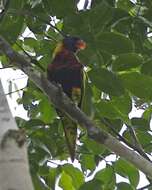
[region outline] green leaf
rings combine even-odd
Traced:
[[[136,129],[138,130],[145,131],[149,130],[150,128],[149,122],[147,120],[143,118],[132,118],[131,121],[132,126]]]
[[[122,113],[128,115],[132,108],[132,102],[131,98],[128,93],[125,93],[124,95],[117,97],[118,96],[112,97],[111,101],[114,107],[118,108],[116,109],[118,110]]]
[[[117,8],[113,9],[114,14],[113,19],[112,26],[119,24],[120,22],[129,18],[130,18],[130,16],[126,10],[120,8]]]
[[[146,75],[152,76],[152,60],[150,60],[146,62],[142,65],[141,69],[141,73],[145,74]]]
[[[94,170],[96,166],[95,161],[94,155],[87,154],[83,154],[80,156],[80,160],[81,166],[84,171],[88,170],[88,169],[92,171],[93,170]]]
[[[28,46],[29,47],[29,51],[31,49],[32,52],[33,52],[33,50],[35,50],[35,53],[38,49],[39,48],[39,41],[33,38],[30,37],[24,38],[24,46]],[[26,48],[28,48],[26,47]],[[28,49],[27,50],[28,50]]]
[[[41,0],[32,0],[28,2],[31,4],[32,8],[33,8],[38,5],[43,1]]]
[[[44,5],[47,11],[49,11],[52,15],[53,16],[57,16],[57,18],[62,18],[66,16],[70,16],[73,12],[74,14],[75,6],[74,1],[68,0],[61,0],[60,2],[55,0],[50,0],[52,1],[47,1],[45,2],[44,0]]]
[[[18,127],[21,128],[23,128],[25,125],[27,121],[28,120],[22,119],[24,118],[18,117],[16,115],[15,120],[16,122]]]
[[[111,119],[121,119],[125,122],[129,124],[130,122],[127,115],[120,110],[119,109],[115,104],[112,103],[114,102],[107,100],[102,100],[96,105],[99,117],[103,116],[104,117]]]
[[[38,172],[40,176],[47,176],[49,172],[49,167],[45,164],[39,167],[39,171]]]
[[[103,153],[105,151],[105,147],[102,145],[89,138],[84,138],[86,139],[82,140],[83,145],[85,148],[86,149],[87,149],[89,153],[93,153],[94,155],[98,155]]]
[[[0,34],[7,40],[11,43],[14,43],[18,37],[21,32],[22,28],[24,24],[24,16],[19,16],[15,14],[16,10],[18,12],[22,10],[23,4],[24,4],[23,1],[17,0],[11,0],[9,4],[9,7],[7,11],[9,11],[15,13],[11,15],[6,13],[3,18],[3,19],[0,23]],[[10,33],[11,30],[11,35]]]
[[[70,15],[70,17],[65,17],[64,21],[63,30],[64,32],[68,33],[68,31],[71,31],[71,35],[75,35],[75,33],[78,33],[80,35],[82,36],[80,37],[88,40],[87,42],[91,41],[92,38],[89,38],[92,36],[88,30],[90,26],[89,19],[89,12],[87,11],[83,12],[85,11],[80,11],[80,12],[73,14]],[[88,45],[88,47],[87,50],[89,47]],[[75,27],[76,26],[78,27]]]
[[[113,70],[116,71],[121,71],[128,70],[138,67],[142,64],[143,60],[142,56],[138,54],[134,53],[125,53],[127,54],[122,54],[117,57],[114,61],[112,65],[113,65]]]
[[[35,162],[44,162],[46,158],[49,158],[50,156],[50,155],[48,151],[45,147],[44,144],[43,145],[40,141],[36,140],[38,141],[34,140],[36,141],[33,140],[33,143],[39,143],[37,147],[34,148],[35,154],[34,151],[32,154],[31,152],[32,158],[33,158]]]
[[[35,11],[35,15],[38,15],[38,17],[32,16],[26,17],[26,24],[31,31],[35,34],[43,35],[46,30],[47,24],[45,23],[49,22],[49,18],[48,15],[46,19],[45,17],[43,22],[38,18],[42,18],[43,19],[43,8],[39,6],[39,7],[36,11],[34,7],[34,9],[30,9],[31,12],[32,10],[33,15]],[[42,14],[40,14],[41,12]]]
[[[40,41],[39,40],[40,46],[39,53],[43,55],[44,56],[45,55],[46,57],[46,55],[51,58],[52,58],[52,54],[54,49],[56,45],[56,43],[55,42],[51,42],[48,40],[44,39]]]
[[[134,190],[134,188],[129,184],[125,182],[121,182],[117,184],[117,190]]]
[[[97,106],[99,113],[100,114],[104,117],[110,118],[112,119],[116,119],[120,117],[121,117],[119,111],[117,111],[117,110],[110,101],[106,100],[101,100],[100,103],[97,104]]]
[[[49,185],[52,189],[53,190],[55,189],[56,184],[56,180],[59,174],[60,174],[59,169],[59,167],[55,168],[50,168],[49,170],[49,174],[47,178],[48,180],[48,184],[49,182],[48,187]]]
[[[102,190],[103,189],[102,186],[102,182],[100,180],[96,179],[93,180],[88,182],[87,182],[82,185],[79,190]]]
[[[120,76],[123,81],[125,87],[134,95],[140,98],[142,98],[146,100],[152,100],[152,77],[147,76],[139,73],[137,72],[133,72],[129,73],[121,74]]]
[[[116,181],[116,177],[114,171],[114,169],[109,165],[107,166],[105,166],[107,167],[103,169],[96,173],[95,177],[93,178],[101,180],[103,184],[105,190],[106,189],[113,189],[115,185]]]
[[[63,171],[60,178],[59,182],[59,186],[65,190],[76,190],[74,187],[72,182],[73,182],[72,178],[66,173]]]
[[[105,27],[110,21],[113,17],[113,11],[111,7],[111,5],[110,7],[106,1],[101,1],[101,3],[93,9],[92,8],[89,12],[89,20],[91,28],[94,31],[101,31],[101,29]]]
[[[3,66],[7,66],[9,63],[8,57],[5,55],[1,55],[1,51],[0,54],[0,61]]]
[[[84,177],[81,171],[77,168],[73,167],[73,165],[67,164],[66,164],[62,166],[62,170],[71,177],[72,183],[75,188],[75,189],[79,189],[79,188],[84,182]]]
[[[132,1],[124,0],[126,1],[122,0],[118,0],[117,3],[117,7],[125,10],[129,12],[134,6],[134,3],[130,2]]]
[[[40,102],[37,109],[39,110],[39,113],[37,117],[41,120],[45,122],[46,123],[51,123],[56,117],[56,113],[54,109],[49,103],[47,97],[44,97],[42,101],[40,101]]]
[[[139,141],[144,148],[145,146],[145,150],[147,146],[151,144],[151,134],[147,133],[149,132],[141,131],[139,131],[136,133],[139,140]]]
[[[46,124],[41,120],[37,119],[31,119],[27,121],[26,122],[24,126],[26,129],[26,127],[30,128],[34,127],[43,126]]]
[[[85,87],[83,98],[82,105],[82,109],[88,116],[92,117],[94,114],[95,110],[94,105],[92,100],[93,94],[91,86],[87,83],[89,82],[86,82]]]
[[[119,19],[121,20],[116,20],[113,26],[113,29],[120,33],[125,34],[123,35],[127,35],[129,30],[130,30],[132,22],[132,17],[128,15],[124,15],[127,17],[121,18]],[[117,10],[118,12],[118,9]]]
[[[142,116],[143,118],[149,121],[151,120],[152,108],[152,106],[149,106],[144,112]]]
[[[35,175],[36,176],[32,176],[32,181],[35,189],[38,190],[51,190],[49,188],[45,186],[45,185],[41,180],[39,176]]]
[[[89,76],[92,82],[97,88],[106,93],[113,96],[119,96],[123,94],[124,92],[124,88],[122,82],[116,74],[112,73],[112,72],[105,69],[93,69],[89,72]]]
[[[21,17],[14,17],[6,16],[3,20],[0,25],[0,34],[11,43],[14,43],[18,37],[22,29],[23,25],[23,19],[25,18]],[[12,35],[10,35],[10,30],[12,33]]]
[[[118,159],[120,160],[116,161],[114,167],[116,172],[120,175],[124,177],[127,177],[129,180],[132,186],[137,187],[137,186],[139,182],[139,172],[135,167],[135,166],[126,161],[122,159]]]
[[[96,43],[98,48],[102,50],[115,55],[123,53],[128,53],[133,51],[134,47],[133,43],[130,39],[123,35],[119,33],[109,32],[105,32],[100,34],[96,37]]]

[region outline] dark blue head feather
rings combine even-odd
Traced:
[[[78,37],[71,37],[69,36],[63,39],[63,41],[64,47],[70,51],[74,52],[74,53],[78,50],[77,43],[82,40]]]

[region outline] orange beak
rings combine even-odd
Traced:
[[[81,50],[85,49],[86,48],[86,44],[83,40],[79,40],[76,45],[77,48]]]

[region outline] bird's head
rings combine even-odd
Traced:
[[[64,48],[65,48],[70,51],[75,53],[80,50],[82,50],[86,48],[86,44],[83,40],[78,37],[73,37],[67,36],[69,37],[65,37],[63,40],[63,44]]]
[[[63,49],[65,49],[71,52],[76,53],[80,50],[82,50],[86,48],[86,44],[83,40],[78,37],[72,37],[68,36],[66,37],[61,41],[63,42],[58,43],[53,53],[53,57],[54,57],[59,53],[63,51]]]

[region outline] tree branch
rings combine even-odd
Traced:
[[[47,80],[47,78],[42,74],[33,71],[30,65],[31,65],[23,56],[13,51],[9,44],[0,35],[0,49],[10,60],[13,64],[25,72],[34,83],[47,95],[49,99],[54,105],[54,106],[58,108],[70,116],[72,120],[76,121],[83,127],[87,130],[89,138],[93,139],[94,140],[99,143],[104,144],[105,146],[116,154],[122,157],[126,160],[132,163],[136,167],[144,173],[151,178],[152,178],[152,166],[151,162],[150,162],[132,150],[129,149],[118,141],[118,140],[109,134],[99,128],[84,112],[74,105],[74,103],[56,86]]]
[[[18,130],[17,126],[13,117],[11,114],[2,86],[1,81],[0,82],[0,94],[1,92],[0,99],[0,170],[4,172],[0,172],[0,189],[10,189],[15,190],[19,189],[26,190],[33,190],[32,180],[31,180],[29,172],[28,164],[27,151],[26,152],[27,147],[25,143],[25,137],[24,130]],[[7,183],[6,181],[7,178]]]

